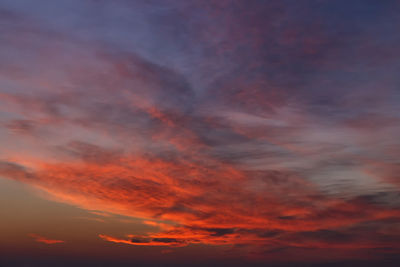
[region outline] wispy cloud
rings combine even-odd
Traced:
[[[43,243],[51,245],[54,244],[62,243],[66,242],[62,240],[51,239],[41,236],[37,234],[32,234],[34,233],[28,235],[33,238],[36,242]]]

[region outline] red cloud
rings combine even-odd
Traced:
[[[348,249],[366,249],[390,247],[397,250],[396,237],[389,238],[380,228],[386,225],[385,220],[400,219],[399,209],[378,206],[367,199],[344,200],[325,197],[310,183],[290,172],[252,172],[236,169],[231,166],[211,161],[204,163],[182,159],[170,161],[153,158],[120,157],[117,161],[111,161],[107,164],[88,161],[72,163],[56,164],[43,163],[37,173],[30,173],[23,169],[11,164],[3,167],[3,173],[22,181],[32,183],[51,194],[54,198],[79,205],[90,210],[102,209],[149,220],[161,220],[170,221],[170,225],[160,224],[160,231],[140,236],[129,235],[125,238],[117,238],[110,235],[100,234],[100,238],[110,242],[141,246],[157,246],[180,247],[192,244],[225,245],[234,245],[251,247],[255,249],[285,247]],[[376,232],[370,235],[369,240],[364,240],[358,227],[370,222],[375,222]],[[59,240],[50,240],[37,236],[38,242],[59,243]],[[151,225],[158,224],[146,222]]]
[[[32,234],[34,233],[28,235],[33,238],[34,238],[36,242],[37,242],[48,244],[52,244],[62,243],[66,242],[62,240],[49,239],[45,237],[41,236],[37,234]]]

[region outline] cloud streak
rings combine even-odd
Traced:
[[[66,241],[61,240],[51,239],[41,236],[37,234],[29,234],[29,236],[33,238],[36,242],[42,243],[50,245],[55,244],[63,243]]]

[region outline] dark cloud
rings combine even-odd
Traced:
[[[5,126],[12,131],[23,134],[32,134],[35,130],[35,123],[29,120],[14,120],[9,122],[5,125]]]
[[[35,178],[35,175],[31,172],[29,171],[23,166],[12,162],[0,161],[0,174],[4,177],[9,177],[18,180],[27,181],[25,180],[30,180]]]
[[[151,240],[155,242],[168,243],[176,243],[180,241],[174,238],[154,238]]]
[[[130,241],[133,243],[146,243],[151,242],[149,240],[136,238],[132,238]]]
[[[231,234],[235,232],[235,229],[233,228],[207,228],[209,229],[205,229],[213,234],[210,235],[215,236],[223,236],[229,234]]]

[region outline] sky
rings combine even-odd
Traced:
[[[0,0],[0,266],[397,266],[400,261],[400,76],[400,2],[392,0],[130,0]]]

